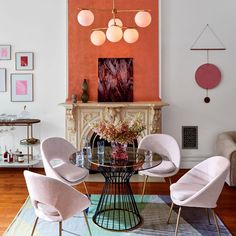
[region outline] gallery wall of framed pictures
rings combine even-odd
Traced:
[[[2,68],[1,61],[6,61],[12,59],[12,46],[8,44],[0,44],[0,97],[2,92],[10,92],[10,101],[15,102],[31,102],[34,100],[34,96],[33,92],[34,90],[33,75],[32,71],[34,70],[34,52],[26,52],[20,51],[15,52],[15,58],[14,56],[15,64],[15,69],[14,67],[15,72],[8,74],[7,72],[7,68]]]

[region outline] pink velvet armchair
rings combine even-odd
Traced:
[[[84,212],[85,221],[88,227],[89,232],[90,236],[92,235],[90,229],[85,211],[85,209],[89,207],[91,203],[87,196],[74,189],[74,188],[56,179],[35,173],[28,171],[24,171],[24,175],[30,198],[35,211],[36,217],[35,223],[31,232],[31,236],[33,236],[37,223],[39,218],[46,221],[55,222],[59,222],[59,236],[63,235],[62,234],[62,221],[68,219],[74,215],[79,212]]]
[[[217,136],[216,145],[216,154],[219,155],[226,157],[230,162],[230,167],[229,172],[226,178],[226,183],[230,186],[236,186],[236,131],[227,131],[229,132],[224,132],[220,134]]]

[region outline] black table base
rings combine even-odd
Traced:
[[[134,229],[142,224],[143,220],[139,213],[132,191],[129,180],[135,171],[131,168],[117,168],[113,169],[111,168],[101,167],[100,171],[103,175],[105,177],[105,181],[102,193],[95,213],[93,217],[93,220],[95,224],[105,229],[115,231],[125,231]]]

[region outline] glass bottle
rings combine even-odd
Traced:
[[[13,154],[10,148],[8,156],[8,163],[13,163]]]
[[[3,154],[3,160],[4,162],[8,162],[8,156],[9,154],[5,145],[5,152]]]
[[[92,154],[90,142],[87,138],[84,138],[83,141],[82,146],[82,150],[83,156],[87,156],[89,158],[93,157],[92,156]]]

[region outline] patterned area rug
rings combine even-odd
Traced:
[[[91,229],[93,236],[154,236],[158,235],[165,236],[174,235],[176,218],[177,216],[175,210],[172,214],[170,224],[166,224],[167,219],[170,207],[170,200],[169,196],[146,195],[142,204],[140,195],[135,195],[135,197],[140,213],[144,219],[144,223],[140,228],[127,232],[113,232],[102,229],[94,224],[91,219],[95,211],[99,199],[99,195],[92,195],[92,204],[88,211],[88,216]],[[179,236],[187,235],[196,236],[202,235],[207,236],[212,236],[217,235],[213,219],[211,218],[212,225],[208,223],[207,215],[205,209],[188,208],[184,207],[181,212],[182,216],[180,220],[179,232]],[[34,210],[29,199],[29,197],[9,227],[4,234],[4,236],[25,236],[30,235],[35,218]],[[83,217],[81,213],[68,220],[63,222],[63,236],[89,236],[88,231]],[[39,219],[34,236],[58,236],[58,223],[51,223],[40,220]],[[220,228],[222,236],[231,235],[227,228],[223,224],[219,219]]]

